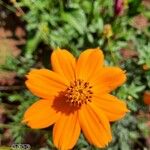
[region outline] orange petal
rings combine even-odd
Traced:
[[[73,55],[66,50],[62,49],[57,49],[55,50],[54,50],[51,56],[51,61],[52,67],[54,71],[60,74],[65,78],[66,78],[70,81],[74,80],[75,78],[75,69],[76,61]]]
[[[53,100],[52,99],[50,100],[40,100],[31,105],[27,110],[24,115],[24,117],[22,122],[26,123],[26,124],[32,128],[38,129],[39,128],[45,128],[55,123],[58,119],[60,115],[59,113],[54,110],[56,109],[53,109],[52,104],[53,104]]]
[[[31,92],[37,96],[41,97],[42,98],[48,98],[52,95],[57,95],[59,92],[64,90],[65,89],[66,89],[68,82],[59,75],[56,73],[46,69],[38,69],[40,70],[35,69],[33,70],[28,74],[30,75],[27,75],[28,80],[26,82],[27,87],[29,88]]]
[[[109,121],[115,121],[120,119],[124,117],[126,113],[127,112],[129,111],[126,106],[125,102],[124,102],[120,100],[114,96],[112,95],[107,94],[99,96],[93,98],[92,103],[104,112],[104,113],[107,117]]]
[[[57,148],[61,150],[69,150],[73,148],[73,147],[76,143],[80,134],[80,129],[79,122],[77,116],[77,111],[75,111],[75,112],[68,115],[64,114],[62,114],[60,119],[58,120],[54,126],[53,133],[53,137],[54,143]]]
[[[94,106],[83,105],[81,109],[79,111],[79,120],[81,128],[83,132],[83,133],[89,142],[91,144],[96,146],[100,148],[104,147],[110,142],[112,138],[111,135],[110,126],[108,120],[103,113],[102,111],[101,113],[99,109],[98,111],[100,112],[95,112],[98,110],[92,107]]]
[[[124,72],[124,71],[117,67],[105,67],[99,71],[99,73],[97,72],[90,80],[91,84],[92,84],[94,89],[93,89],[97,94],[97,91],[101,92],[101,90],[107,92],[109,92],[115,89],[121,85],[126,81],[126,76]]]
[[[88,49],[81,53],[81,55],[80,55],[78,60],[77,63],[76,73],[78,78],[88,81],[89,78],[94,75],[97,71],[97,69],[100,69],[103,65],[104,58],[103,53],[99,48],[94,48],[96,49]]]
[[[150,105],[150,91],[145,91],[144,93],[143,100],[144,98],[144,103],[148,105]]]

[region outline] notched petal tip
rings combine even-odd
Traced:
[[[29,120],[25,119],[25,117],[24,117],[21,122],[21,124],[29,126],[31,129],[32,127],[31,125],[30,127]]]
[[[31,125],[30,120],[29,121],[26,117],[25,119],[25,115],[23,119],[21,122],[22,124],[27,126],[33,129],[35,128]]]
[[[114,68],[119,69],[117,70],[121,72],[121,73],[126,75],[127,71],[125,70],[124,70],[118,66],[114,66]]]
[[[123,100],[119,99],[121,100],[117,99],[122,102],[122,105],[125,105],[121,107],[124,108],[123,111],[124,109],[124,113],[132,112],[127,108],[127,103]]]
[[[27,80],[33,75],[39,73],[40,70],[44,70],[42,69],[36,69],[32,68],[27,74],[26,76],[25,74],[25,76]]]
[[[103,57],[104,57],[103,50],[101,48],[97,47],[98,48],[90,48],[83,51],[82,53],[90,53],[88,52],[94,53],[98,53],[99,56],[99,54]]]
[[[65,51],[69,53],[69,51],[65,49],[62,49],[58,47],[54,49],[53,50],[52,54],[57,53],[64,52]]]
[[[103,54],[103,50],[99,47],[98,47],[94,49],[101,51]]]
[[[114,82],[114,86],[118,87],[125,83],[127,80],[126,70],[122,70],[121,68],[117,67],[111,67],[115,69],[112,70],[112,74],[114,74],[114,79],[115,79],[117,80],[113,80],[117,82],[116,83]],[[116,78],[115,77],[116,74]],[[113,83],[113,81],[111,82]],[[111,75],[111,72],[110,73]]]
[[[126,113],[130,113],[131,112],[127,107],[126,109]]]
[[[29,75],[25,75],[26,80],[30,79],[29,78]]]
[[[123,76],[124,76],[124,80],[122,84],[126,82],[127,80],[127,76],[126,72],[127,74],[126,70],[122,70],[121,68],[122,72]]]

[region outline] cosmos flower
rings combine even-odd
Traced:
[[[61,150],[65,150],[72,149],[76,143],[79,137],[81,130],[88,141],[91,144],[101,148],[106,146],[112,139],[110,124],[111,121],[115,121],[122,118],[128,111],[125,103],[109,93],[125,82],[126,78],[124,71],[117,67],[110,67],[104,66],[104,57],[102,51],[98,48],[94,49],[88,49],[81,53],[78,59],[77,59],[70,53],[66,50],[62,49],[58,49],[54,50],[51,56],[52,71],[47,69],[35,69],[30,72],[27,76],[26,84],[30,91],[37,96],[41,98],[28,108],[24,115],[23,122],[27,124],[30,127],[36,129],[45,128],[53,125],[53,141],[56,147]]]
[[[144,98],[144,103],[148,105],[150,105],[150,91],[145,91],[144,93],[143,100]]]

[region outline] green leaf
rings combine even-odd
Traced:
[[[61,15],[61,19],[69,24],[76,30],[81,34],[85,34],[84,33],[86,30],[87,22],[85,14],[83,10],[74,10],[71,12],[63,12]]]

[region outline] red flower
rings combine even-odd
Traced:
[[[114,6],[115,15],[117,16],[121,15],[123,10],[124,4],[123,0],[115,0],[115,8]]]

